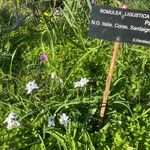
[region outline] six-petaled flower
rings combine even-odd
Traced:
[[[60,117],[59,121],[61,125],[67,125],[68,122],[69,124],[69,119],[68,121],[69,117],[70,116],[67,116],[64,112]]]
[[[53,72],[50,74],[52,79],[56,77],[57,77],[56,72]]]
[[[6,124],[7,124],[7,128],[8,130],[12,129],[13,126],[20,126],[20,123],[16,120],[18,116],[17,115],[16,113],[12,112],[8,115],[8,116],[3,123]]]
[[[89,81],[89,79],[85,78],[81,78],[79,81],[75,82],[74,83],[74,87],[76,88],[80,87],[84,87],[86,84],[87,86],[87,84]]]
[[[31,81],[33,82],[30,81],[30,82],[26,84],[26,86],[25,90],[27,90],[27,94],[30,94],[34,89],[38,89],[39,88],[35,82],[35,80]]]
[[[54,121],[56,114],[54,114],[54,115],[48,118],[48,127],[55,126],[55,119]]]
[[[48,56],[45,54],[41,54],[40,57],[40,61],[47,61],[48,60]]]

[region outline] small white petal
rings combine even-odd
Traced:
[[[17,126],[20,126],[20,123],[19,122],[15,120],[14,122],[13,120],[13,124]]]
[[[63,81],[60,77],[59,79],[59,82],[62,83],[63,83]]]
[[[68,125],[66,124],[70,121],[68,119],[70,118],[64,113],[63,113],[59,120],[60,124],[63,125]]]
[[[74,82],[74,87],[77,88],[81,86],[80,82],[78,81],[76,82]]]
[[[56,77],[56,73],[54,71],[53,73],[52,71],[51,76],[52,79]]]
[[[81,78],[80,82],[84,84],[85,85],[90,81],[86,78]]]
[[[122,122],[122,121],[118,121],[118,122],[121,126]]]
[[[61,125],[64,125],[64,121],[61,117],[59,120],[59,121]]]
[[[69,117],[65,115],[67,114],[63,113],[62,116],[63,120],[68,120]]]

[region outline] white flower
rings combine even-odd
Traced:
[[[118,122],[121,126],[122,122],[122,121],[118,121]]]
[[[81,78],[80,81],[74,82],[74,87],[76,88],[80,87],[84,87],[89,81],[89,79],[85,78]]]
[[[60,77],[58,80],[59,80],[59,83],[63,83],[63,81]]]
[[[80,83],[80,81],[76,81],[78,82],[74,82],[74,87],[77,88],[81,86]]]
[[[48,127],[55,126],[55,122],[54,119],[56,115],[55,113],[54,115],[49,118],[48,119]]]
[[[57,77],[56,72],[53,72],[50,74],[52,79],[56,77],[56,75]]]
[[[86,85],[89,81],[87,78],[81,78],[80,81],[80,86],[82,87]]]
[[[55,16],[59,16],[61,11],[58,9],[55,10],[53,15]]]
[[[26,84],[26,86],[25,90],[27,90],[27,94],[29,94],[33,91],[31,90],[38,89],[39,88],[35,82],[35,80],[31,81],[33,82],[30,81],[30,82]]]
[[[6,123],[7,124],[7,128],[8,130],[12,129],[13,126],[20,126],[20,123],[16,120],[18,116],[17,115],[16,113],[12,112],[11,112],[8,116],[3,123]]]
[[[63,80],[61,78],[57,78],[56,82],[59,84],[63,84]]]
[[[69,116],[68,116],[64,113],[63,113],[60,118],[59,121],[61,125],[67,125],[67,123],[69,122],[68,118],[69,120]]]

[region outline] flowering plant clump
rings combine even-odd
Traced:
[[[47,61],[48,60],[48,56],[45,54],[41,54],[40,57],[40,61]]]
[[[12,112],[11,112],[8,116],[3,123],[6,124],[7,124],[7,128],[8,130],[12,129],[13,126],[20,126],[20,123],[16,120],[18,117],[18,115],[16,113]]]
[[[81,78],[79,81],[75,82],[74,83],[74,87],[76,88],[80,87],[84,87],[86,84],[87,86],[87,84],[89,81],[89,79],[85,78]]]
[[[0,127],[0,150],[17,150],[21,149],[34,150],[94,150],[104,150],[108,149],[117,150],[132,150],[136,149],[143,150],[150,150],[150,84],[149,80],[150,76],[149,57],[150,47],[136,46],[134,43],[150,45],[149,26],[149,9],[150,5],[149,0],[138,0],[130,1],[130,8],[134,7],[144,9],[143,11],[129,10],[120,10],[119,7],[126,9],[128,5],[126,2],[115,0],[110,1],[112,5],[119,8],[108,8],[101,5],[107,5],[108,1],[102,0],[1,0],[0,3],[0,37],[2,40],[0,42],[0,118],[1,122]],[[142,31],[136,29],[131,31],[135,32],[135,36],[141,35],[141,42],[134,42],[131,44],[124,44],[120,46],[121,50],[119,56],[116,61],[116,68],[113,73],[113,79],[108,91],[108,85],[105,81],[109,75],[109,68],[113,70],[110,66],[111,57],[115,58],[111,50],[113,45],[112,41],[99,40],[86,33],[94,27],[96,32],[98,26],[93,22],[101,21],[101,27],[106,28],[113,30],[117,18],[123,19],[122,24],[127,26],[126,34],[120,35],[122,29],[124,34],[125,32],[124,28],[116,29],[120,31],[114,35],[117,37],[131,36],[128,34],[131,24],[138,27],[142,26],[147,29]],[[113,11],[121,13],[118,17],[108,12]],[[106,108],[102,105],[107,103],[107,97],[110,93],[105,113],[101,113]],[[102,12],[107,17],[98,19]],[[115,37],[110,33],[102,32],[108,36]],[[142,18],[140,22],[135,20]],[[95,14],[98,10],[99,14]]]
[[[27,94],[30,94],[34,89],[38,89],[39,88],[35,82],[35,80],[31,81],[30,82],[26,84],[26,86],[25,90],[27,90]]]

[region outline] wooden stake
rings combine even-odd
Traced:
[[[119,42],[115,42],[114,45],[113,49],[113,53],[112,57],[109,71],[108,76],[106,80],[106,84],[104,93],[103,94],[103,98],[101,108],[99,116],[100,114],[100,124],[101,122],[100,127],[102,126],[102,125],[105,113],[107,101],[110,91],[110,87],[112,79],[113,73],[115,66],[115,62],[116,62],[119,49],[120,44]]]

